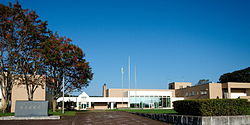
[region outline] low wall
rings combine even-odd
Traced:
[[[137,113],[131,113],[134,114],[145,117],[160,121],[173,124],[176,125],[249,125],[250,123],[250,116],[213,116],[209,117],[205,116],[192,116],[180,115],[162,114],[155,114]]]

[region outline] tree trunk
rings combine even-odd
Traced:
[[[2,102],[2,112],[5,113],[6,113],[8,103],[9,102],[5,100],[7,99],[3,99]]]
[[[6,99],[2,98],[2,111],[3,113],[10,112],[10,107],[11,109],[9,102],[10,104],[10,96],[5,97],[8,99]]]
[[[57,104],[56,99],[53,98],[52,101],[53,112],[56,112],[56,108]]]

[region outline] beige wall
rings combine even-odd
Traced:
[[[247,94],[248,97],[250,93],[249,92],[250,87],[250,83],[246,83],[234,82],[229,82],[227,83],[222,83],[222,87],[223,89],[227,89],[228,94],[228,98],[231,98],[231,93],[233,93],[239,90],[235,90],[237,89],[241,88],[239,89],[245,89],[245,90]]]
[[[127,102],[123,102],[123,105],[120,101],[118,104],[117,102],[117,108],[127,108],[128,107],[128,103]]]
[[[96,110],[100,109],[104,110],[102,109],[108,109],[108,104],[105,102],[100,103],[102,102],[97,102],[99,103],[94,103],[94,109],[98,109]]]
[[[222,99],[223,98],[222,89],[222,84],[218,83],[210,83],[209,86],[209,99],[214,99],[218,98]]]
[[[15,85],[14,87],[13,85],[12,94],[12,99],[11,112],[15,112],[15,105],[17,100],[28,100],[28,94],[27,96],[26,86],[24,85]],[[34,101],[45,101],[45,85],[44,88],[40,87],[37,88],[34,94]]]
[[[234,88],[250,88],[250,83],[245,83],[233,82],[229,82],[227,83],[223,83],[222,86],[224,88],[229,88],[227,87]]]

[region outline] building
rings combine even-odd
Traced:
[[[72,100],[76,100],[74,101],[78,104],[77,105],[76,109],[81,110],[85,110],[89,108],[96,109],[105,109],[126,108],[135,108],[156,109],[169,109],[173,108],[173,107],[172,103],[177,100],[182,100],[185,98],[179,97],[175,97],[175,90],[161,89],[107,89],[107,87],[105,83],[103,86],[103,96],[101,97],[93,97],[89,96],[84,92],[77,97],[65,98],[64,97],[65,101]],[[59,102],[63,100],[63,98],[61,97],[56,101]]]
[[[223,97],[222,92],[222,84],[220,83],[207,83],[209,84],[205,84],[197,85],[193,86],[179,89],[175,89],[176,97],[183,97],[185,99],[212,99],[221,98]]]
[[[25,85],[14,85],[12,90],[11,101],[11,112],[15,112],[15,107],[16,101],[28,101],[28,97],[26,87]],[[45,101],[46,99],[46,93],[45,88],[46,86],[43,87],[39,86],[34,93],[33,101]]]
[[[11,112],[15,112],[15,107],[16,101],[28,101],[28,97],[27,92],[26,85],[18,85],[19,81],[17,79],[16,82],[13,86],[11,93]],[[37,87],[34,93],[33,98],[34,101],[45,101],[46,99],[46,93],[45,89],[46,87],[45,80],[45,76],[41,76],[41,82],[44,83],[44,86],[41,86]],[[0,90],[0,98],[1,102],[0,104],[0,108],[2,108],[2,105],[4,101],[4,98],[3,100],[1,89]]]
[[[250,83],[237,83],[233,82],[223,83],[210,83],[192,86],[192,83],[188,82],[174,82],[169,84],[169,89],[107,89],[106,83],[103,86],[103,95],[100,97],[93,97],[89,96],[84,92],[77,97],[65,97],[65,101],[73,101],[77,103],[76,110],[97,109],[104,109],[127,108],[134,108],[155,109],[169,109],[173,108],[172,103],[177,100],[192,99],[213,99],[232,98],[230,99],[241,98],[248,99],[250,102]],[[59,102],[64,99],[60,98],[56,101]]]
[[[185,88],[179,89],[175,89],[176,98],[177,97],[182,97],[185,99],[212,99],[221,98],[219,99],[226,98],[232,99],[241,98],[248,99],[250,102],[250,83],[243,83],[233,82],[229,82],[227,83],[212,83],[197,85]]]

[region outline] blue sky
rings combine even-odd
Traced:
[[[101,95],[102,86],[105,82],[109,88],[121,88],[121,75],[120,70],[121,66],[125,66],[125,87],[128,87],[127,72],[127,64],[128,56],[131,56],[131,68],[132,72],[136,64],[137,69],[137,88],[167,89],[167,83],[175,81],[180,82],[184,81],[196,83],[200,79],[209,79],[217,83],[220,75],[250,66],[250,60],[249,56],[250,52],[250,1],[246,0],[214,0],[204,1],[198,0],[194,1],[190,0],[117,0],[44,0],[19,0],[23,7],[34,10],[39,14],[41,19],[48,21],[50,30],[57,31],[60,35],[69,37],[80,47],[85,51],[87,60],[89,61],[94,73],[94,78],[91,82],[88,88],[84,89],[89,95]],[[134,82],[133,71],[132,74],[131,87],[133,87]],[[5,0],[3,4],[7,5],[9,1]]]

